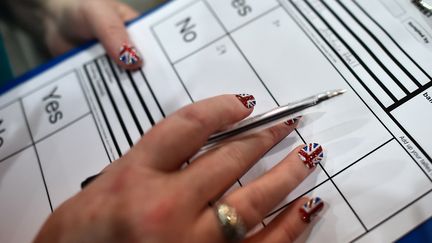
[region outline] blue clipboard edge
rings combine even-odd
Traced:
[[[77,54],[82,51],[87,49],[100,42],[96,40],[91,40],[86,43],[71,50],[43,64],[42,64],[35,68],[27,72],[12,80],[7,82],[2,86],[0,88],[0,95],[4,94],[17,86],[23,83],[41,73],[55,66],[65,60]],[[126,27],[141,19],[149,15],[163,7],[164,7],[169,3],[174,0],[167,0],[166,2],[158,5],[148,10],[143,13],[138,17],[125,23]]]

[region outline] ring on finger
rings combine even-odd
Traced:
[[[239,242],[243,240],[247,232],[246,228],[242,219],[236,212],[235,208],[234,208],[222,203],[223,204],[217,204],[215,209],[217,217],[221,227],[223,234],[225,238],[228,242]]]

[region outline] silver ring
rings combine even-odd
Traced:
[[[246,234],[246,228],[241,217],[237,214],[235,209],[225,204],[216,204],[216,214],[220,224],[223,234],[225,238],[228,242],[239,242],[243,240]]]

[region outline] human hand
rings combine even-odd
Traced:
[[[121,67],[128,69],[137,69],[142,65],[143,61],[138,51],[134,48],[123,23],[138,16],[137,12],[125,4],[114,0],[48,0],[45,7],[47,13],[44,22],[46,32],[45,39],[46,46],[53,55],[59,55],[75,47],[76,45],[95,38],[99,40],[107,51],[108,55],[114,59]]]
[[[50,216],[34,242],[204,242],[222,242],[226,241],[214,209],[208,203],[218,201],[235,209],[247,231],[258,225],[269,212],[312,171],[322,157],[322,153],[306,153],[301,145],[290,153],[276,166],[260,178],[220,198],[223,193],[272,147],[294,130],[297,123],[293,121],[278,125],[264,131],[238,139],[199,155],[185,168],[181,169],[185,162],[195,156],[211,134],[248,116],[252,111],[251,107],[255,102],[247,102],[240,96],[224,95],[195,103],[180,110],[159,123],[152,129],[124,156],[107,167],[97,179],[92,182],[79,193],[64,203]],[[293,203],[264,229],[244,240],[248,242],[291,242],[305,229],[313,216],[322,208],[323,204],[307,204],[308,198],[300,198]]]

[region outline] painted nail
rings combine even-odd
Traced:
[[[242,102],[242,103],[245,107],[249,109],[253,108],[256,104],[256,101],[253,95],[245,94],[239,94],[235,96]]]
[[[296,124],[302,117],[303,116],[298,116],[298,117],[288,120],[284,122],[287,126],[292,126]]]
[[[323,149],[321,145],[317,143],[311,143],[309,144],[304,146],[298,153],[299,158],[301,159],[307,168],[311,169],[316,167],[318,163],[322,161],[324,156],[324,154]]]
[[[303,205],[300,209],[300,215],[302,220],[307,223],[310,223],[314,217],[318,215],[319,212],[321,212],[324,206],[324,202],[318,197],[316,197],[311,199]]]
[[[135,64],[140,61],[140,56],[137,50],[132,46],[124,43],[120,49],[119,60],[125,64],[127,65],[131,65]]]

